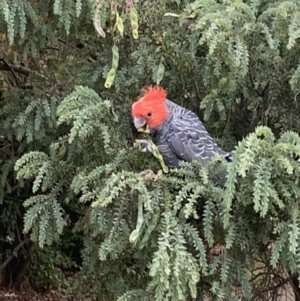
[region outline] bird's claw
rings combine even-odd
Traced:
[[[157,181],[163,174],[163,171],[161,170],[160,169],[156,175],[152,170],[148,169],[147,170],[140,172],[140,175],[144,181],[151,180]]]
[[[139,148],[142,152],[146,152],[148,151],[152,153],[159,161],[162,168],[163,172],[168,173],[169,169],[168,168],[165,164],[164,160],[157,147],[153,142],[154,141],[150,141],[143,139],[138,139],[140,140],[135,140],[134,146]]]
[[[144,139],[137,139],[139,140],[135,140],[134,146],[139,148],[141,152],[147,152],[147,151],[152,153],[152,148],[151,144],[148,140]]]

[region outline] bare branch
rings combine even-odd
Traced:
[[[24,239],[26,240],[21,241],[13,251],[11,255],[1,264],[0,268],[0,272],[6,267],[17,253],[19,250],[19,249],[23,247],[23,245],[30,241],[30,239],[28,238]]]
[[[4,62],[2,64],[0,63],[0,70],[9,71],[13,72],[14,75],[16,75],[15,72],[28,76],[29,74],[33,74],[44,79],[47,79],[44,75],[38,72],[25,67],[19,65],[15,65],[9,64],[6,62],[4,58],[0,58],[0,62]]]
[[[8,69],[8,70],[12,72],[16,82],[17,86],[20,86],[19,83],[18,79],[14,70],[8,63],[4,58],[1,58],[0,60],[4,63],[4,67],[5,65]],[[1,65],[0,67],[1,69]]]

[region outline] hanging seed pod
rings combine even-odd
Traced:
[[[158,66],[156,74],[156,83],[158,86],[163,78],[165,70],[165,67],[163,63],[163,58],[162,58]]]
[[[132,0],[127,0],[125,1],[126,3],[126,10],[125,8],[126,14],[129,14],[131,10],[132,6],[133,5]]]
[[[115,44],[112,48],[112,55],[113,53],[112,62],[112,67],[109,72],[106,79],[105,84],[104,83],[105,88],[110,88],[112,85],[114,81],[116,74],[116,72],[118,67],[119,59],[119,55],[118,48]]]
[[[115,2],[111,2],[111,15],[114,16],[116,15],[117,9],[117,4]]]
[[[116,26],[121,35],[122,38],[123,36],[124,30],[124,26],[122,18],[120,17],[118,11],[116,14]]]
[[[132,5],[130,12],[130,17],[132,32],[134,39],[138,39],[138,13],[135,7],[133,6]]]
[[[117,69],[118,67],[119,59],[119,55],[118,48],[115,44],[112,48],[112,52],[113,56],[112,61],[112,68]]]
[[[132,30],[133,37],[134,39],[138,39],[138,30]]]
[[[67,150],[66,146],[64,145],[66,144],[62,144],[62,145],[59,149],[57,155],[58,158],[61,159],[63,158]]]
[[[107,88],[110,88],[112,85],[114,81],[116,74],[116,69],[112,68],[111,68],[108,74],[104,85],[106,89]]]
[[[111,6],[110,21],[113,22],[116,18],[117,8],[117,4],[115,2],[111,2]]]
[[[97,2],[97,5],[95,10],[93,24],[95,29],[101,37],[105,38],[106,36],[106,35],[102,27],[101,26],[101,12],[102,4],[101,2]]]
[[[134,243],[137,239],[140,234],[140,231],[142,227],[144,221],[143,212],[143,203],[140,198],[138,205],[138,215],[136,229],[132,231],[131,235],[130,233],[129,241],[132,243]]]

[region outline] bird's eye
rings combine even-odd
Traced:
[[[150,112],[148,112],[147,116],[150,117],[152,116],[152,113]]]

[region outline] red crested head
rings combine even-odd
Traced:
[[[146,125],[151,129],[156,127],[162,124],[168,116],[169,112],[165,102],[167,95],[166,91],[162,87],[158,86],[152,87],[154,86],[150,86],[142,90],[143,96],[132,104],[132,114],[136,128],[140,128]]]

